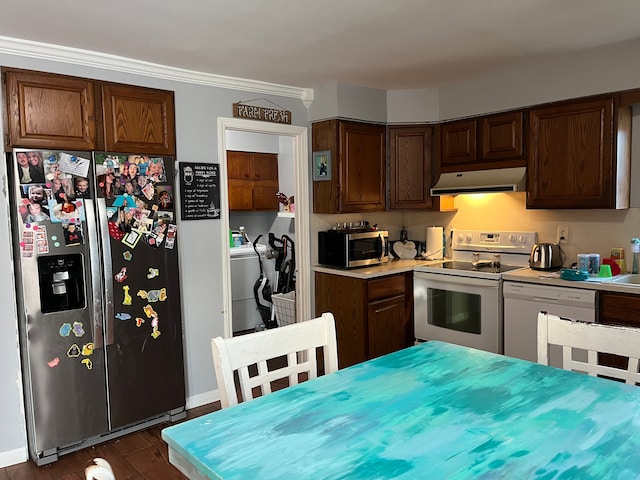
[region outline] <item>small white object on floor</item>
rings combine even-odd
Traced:
[[[115,480],[114,474],[109,462],[102,458],[95,458],[91,460],[92,464],[85,468],[85,474],[86,480]]]

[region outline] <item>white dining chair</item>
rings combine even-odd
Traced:
[[[549,345],[558,345],[562,347],[562,369],[586,373],[592,376],[600,376],[623,380],[628,384],[640,384],[640,375],[638,371],[640,351],[640,330],[621,326],[614,326],[580,321],[564,318],[544,312],[538,312],[538,337],[537,341],[538,357],[538,363],[549,365]],[[598,353],[612,354],[628,358],[628,365],[626,369],[598,364]],[[587,350],[586,361],[575,359],[575,349]]]
[[[220,394],[222,409],[239,403],[233,372],[237,372],[243,401],[247,401],[261,395],[272,393],[271,382],[287,378],[290,386],[298,383],[300,374],[307,374],[307,380],[318,377],[318,368],[315,349],[323,349],[324,374],[335,372],[338,368],[336,334],[334,316],[330,313],[323,313],[320,317],[305,321],[255,333],[225,339],[221,337],[213,338],[211,344],[216,377]],[[271,362],[271,371],[266,361],[286,356],[286,364],[280,368],[279,362]]]

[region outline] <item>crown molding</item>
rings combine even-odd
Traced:
[[[0,53],[25,57],[48,60],[147,76],[188,83],[288,97],[299,98],[307,108],[312,104],[314,95],[313,89],[295,87],[252,80],[225,76],[194,71],[127,58],[98,52],[8,37],[0,36]]]

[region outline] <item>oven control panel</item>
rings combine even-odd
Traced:
[[[537,233],[529,231],[502,231],[480,230],[455,230],[452,235],[452,246],[454,250],[479,251],[494,251],[499,252],[528,254],[537,242]]]

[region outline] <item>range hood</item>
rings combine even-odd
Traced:
[[[436,185],[430,191],[432,196],[464,194],[465,193],[480,193],[513,192],[524,191],[526,183],[526,167],[511,168],[445,173],[441,174]]]

